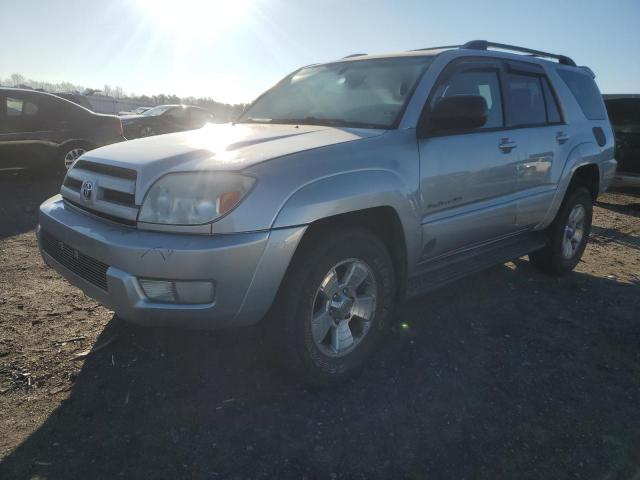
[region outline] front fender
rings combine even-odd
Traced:
[[[402,225],[407,251],[407,259],[411,265],[419,251],[421,242],[421,232],[417,204],[417,192],[410,189],[394,171],[382,169],[365,169],[345,172],[318,179],[302,186],[291,194],[284,202],[274,220],[272,228],[281,228],[299,225],[306,225],[318,220],[333,216],[376,207],[391,207],[396,211]]]

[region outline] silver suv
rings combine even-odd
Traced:
[[[382,55],[355,55],[330,63],[307,66],[292,73],[253,102],[236,122],[112,145],[84,154],[67,173],[60,194],[40,206],[39,244],[44,260],[70,281],[125,319],[145,325],[214,328],[254,324],[264,317],[289,366],[314,385],[337,382],[362,367],[392,321],[394,306],[404,299],[427,292],[464,275],[528,254],[532,264],[545,272],[558,275],[574,269],[584,250],[590,230],[593,200],[606,189],[616,170],[613,132],[591,70],[564,56],[475,40],[464,45]]]

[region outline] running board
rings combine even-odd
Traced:
[[[407,285],[407,298],[424,294],[466,276],[520,257],[539,249],[545,247],[545,239],[540,236],[521,235],[515,238],[472,249],[440,259],[435,259],[424,263],[419,273],[409,278]]]

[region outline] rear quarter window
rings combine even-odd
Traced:
[[[607,116],[603,99],[593,79],[588,75],[583,73],[558,69],[558,73],[570,90],[581,108],[586,118],[590,120],[605,120]]]

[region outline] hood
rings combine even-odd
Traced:
[[[114,144],[91,151],[83,155],[83,159],[136,170],[138,179],[137,192],[143,192],[159,177],[167,172],[213,170],[242,170],[261,162],[286,155],[334,144],[353,141],[382,134],[385,130],[338,128],[322,126],[251,124],[209,124],[198,130],[154,136]]]

